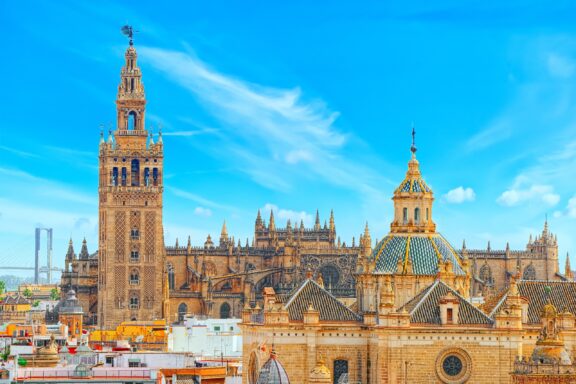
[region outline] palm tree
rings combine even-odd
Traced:
[[[27,297],[25,298],[30,298],[33,294],[31,290],[28,288],[26,288],[23,292],[23,296]]]
[[[59,300],[60,298],[60,294],[57,288],[53,288],[50,293],[50,299],[54,301]]]

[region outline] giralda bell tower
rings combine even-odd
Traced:
[[[137,53],[133,45],[131,27],[125,27],[130,37],[130,44],[125,53],[125,64],[121,71],[121,80],[116,101],[117,109],[117,126],[106,142],[101,138],[99,150],[99,251],[98,318],[99,326],[106,329],[115,328],[121,321],[162,319],[168,311],[168,305],[165,274],[165,253],[162,218],[163,172],[163,146],[161,132],[155,144],[152,135],[145,128],[145,109],[146,101],[141,71],[137,64]]]

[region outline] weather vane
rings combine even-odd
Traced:
[[[415,143],[415,133],[416,135],[414,124],[413,122],[412,127],[412,144],[411,149],[410,149],[413,154],[414,156],[417,150]]]
[[[124,25],[121,29],[122,34],[123,34],[129,38],[129,45],[132,46],[133,44],[133,33],[138,31],[134,31],[132,26],[128,25]]]

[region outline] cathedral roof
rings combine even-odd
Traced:
[[[576,282],[562,281],[549,281],[519,280],[517,283],[518,290],[520,295],[528,300],[528,323],[537,324],[541,323],[541,317],[545,310],[547,305],[553,304],[555,308],[559,308],[563,312],[567,311],[576,315],[576,302],[573,297],[576,297]],[[499,306],[491,313],[497,314],[503,306],[505,300],[501,300]]]
[[[404,305],[399,311],[406,310],[410,315],[410,321],[413,323],[436,324],[441,324],[440,309],[440,300],[450,292],[459,302],[458,319],[458,324],[492,324],[493,320],[491,319],[454,290],[440,280],[436,280],[434,283],[426,288]]]
[[[289,384],[290,381],[286,372],[284,368],[277,358],[275,352],[272,352],[270,357],[268,361],[263,365],[261,369],[256,384]]]
[[[346,306],[312,279],[307,279],[290,297],[286,302],[285,306],[288,311],[290,320],[294,320],[299,321],[303,320],[303,315],[312,304],[313,308],[319,312],[320,321],[361,321],[361,317]]]
[[[428,235],[390,234],[382,239],[373,250],[372,257],[375,261],[374,273],[408,273],[411,267],[411,273],[418,275],[436,275],[440,270],[439,263],[451,262],[453,271],[457,275],[465,275],[465,272],[461,265],[461,255],[450,244],[444,237],[437,233]]]

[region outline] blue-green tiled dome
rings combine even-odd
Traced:
[[[402,183],[398,188],[397,192],[432,192],[432,191],[421,177],[410,179],[405,179]]]
[[[382,239],[375,248],[372,254],[372,259],[375,259],[374,273],[396,273],[401,274],[406,266],[411,262],[412,273],[416,275],[436,275],[439,271],[439,262],[450,261],[453,267],[453,272],[457,275],[465,275],[465,271],[462,269],[461,262],[462,256],[439,234],[435,233],[427,236],[400,234],[391,234]]]

